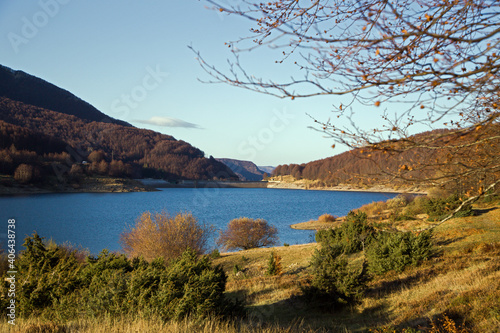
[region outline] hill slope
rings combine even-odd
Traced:
[[[21,71],[17,71],[4,66],[0,65],[0,96],[1,96],[27,104],[51,110],[57,112],[76,116],[82,119],[86,120],[111,123],[126,126],[133,126],[128,123],[108,116],[101,112],[91,105],[77,97],[73,94],[50,83],[44,80]]]

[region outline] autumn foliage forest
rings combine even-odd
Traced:
[[[118,177],[160,177],[170,179],[199,179],[226,178],[233,175],[224,165],[214,160],[205,158],[202,151],[183,141],[177,140],[170,136],[147,130],[107,123],[90,121],[25,104],[2,97],[0,101],[0,112],[3,118],[0,122],[0,173],[14,175],[19,165],[28,165],[32,170],[32,179],[27,178],[19,179],[26,181],[36,180],[47,175],[78,177],[87,174],[108,175]]]
[[[237,178],[228,167],[212,158],[205,158],[204,153],[188,143],[154,131],[136,128],[127,123],[112,118],[103,114],[89,104],[66,91],[40,79],[18,71],[13,71],[5,67],[0,67],[0,75],[2,82],[0,86],[0,174],[10,175],[22,183],[53,182],[55,178],[60,182],[74,182],[88,175],[102,175],[116,177],[153,177],[171,180],[188,179],[218,179]]]
[[[423,137],[433,141],[437,149],[422,148],[404,149],[405,142],[382,142],[380,146],[392,145],[391,150],[379,149],[375,147],[359,148],[328,158],[303,164],[279,165],[273,172],[273,176],[279,176],[290,175],[297,179],[321,180],[325,186],[333,186],[341,184],[351,184],[361,186],[388,184],[400,186],[440,186],[454,192],[465,193],[478,190],[487,183],[491,182],[499,176],[494,167],[498,160],[497,154],[500,149],[500,144],[497,140],[480,145],[476,143],[484,138],[492,135],[499,130],[498,125],[492,125],[488,127],[475,129],[466,133],[442,129],[418,134],[413,138]],[[458,153],[456,149],[458,145],[471,146],[463,149]],[[402,146],[401,152],[397,146]]]

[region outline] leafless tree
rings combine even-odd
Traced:
[[[202,224],[190,213],[182,213],[172,216],[165,212],[152,214],[149,212],[144,212],[137,220],[135,226],[130,227],[120,235],[120,239],[124,252],[133,257],[143,256],[146,260],[151,261],[156,258],[161,257],[170,260],[178,257],[189,248],[200,254],[205,253],[208,240],[213,230],[211,226]]]
[[[254,248],[272,245],[275,245],[278,239],[278,230],[273,226],[269,225],[267,221],[262,219],[253,219],[245,217],[230,220],[226,230],[220,232],[220,234],[217,243],[227,250],[231,250],[240,248],[244,250]]]

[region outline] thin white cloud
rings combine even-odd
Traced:
[[[145,124],[158,126],[165,127],[178,127],[187,128],[202,129],[202,127],[196,124],[184,121],[180,119],[169,117],[162,117],[154,116],[147,120],[135,120],[134,122]]]

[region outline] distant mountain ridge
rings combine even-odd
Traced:
[[[216,160],[223,163],[231,169],[235,174],[239,176],[240,180],[245,181],[261,181],[265,172],[259,169],[256,164],[250,161],[246,161],[233,159],[223,158],[217,158]]]
[[[16,70],[0,65],[0,95],[7,98],[27,104],[36,106],[53,111],[65,114],[72,115],[85,120],[110,123],[131,127],[132,125],[124,121],[118,120],[104,114],[90,104],[84,101],[68,91],[58,87],[40,78],[33,76],[22,71]]]
[[[264,172],[268,174],[269,175],[271,175],[276,167],[272,166],[258,166],[259,169]]]

